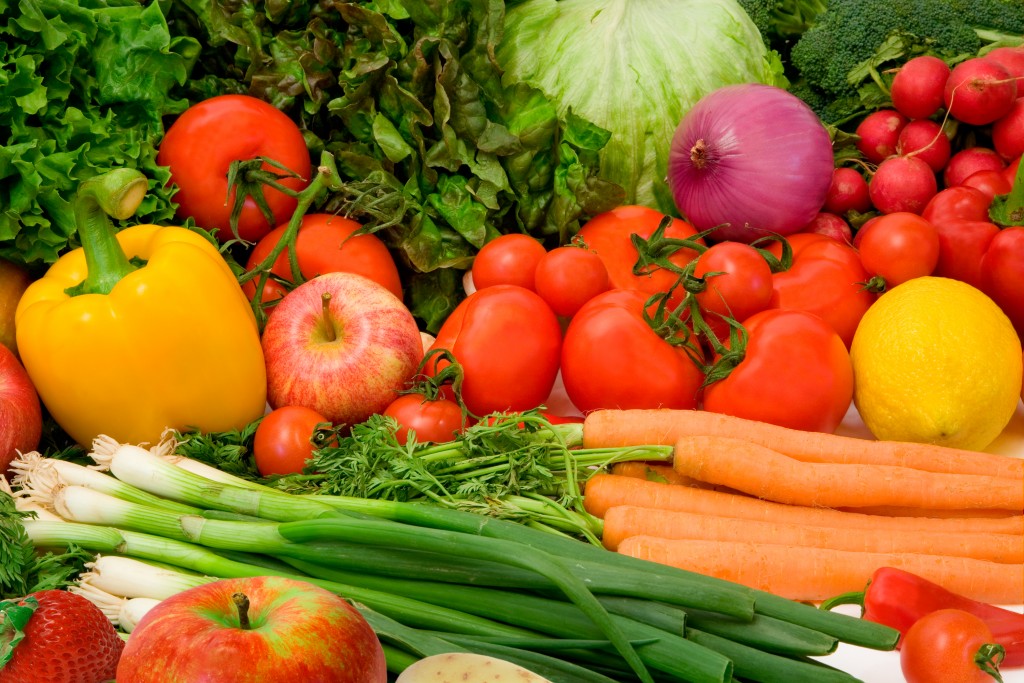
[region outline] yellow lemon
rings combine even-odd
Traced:
[[[994,302],[977,289],[961,281],[939,277],[923,277],[907,281],[882,294],[868,310],[856,330],[850,349],[855,381],[854,402],[866,426],[877,439],[921,442],[982,451],[1003,431],[1017,408],[1024,370],[1021,342],[1008,318]]]

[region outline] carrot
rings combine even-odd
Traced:
[[[687,436],[677,440],[673,455],[673,466],[680,474],[777,502],[800,505],[830,507],[894,506],[943,509],[989,508],[1024,511],[1024,486],[1021,481],[987,475],[939,473],[892,465],[843,464],[806,462],[797,460],[766,447],[742,439],[718,436]]]
[[[1002,518],[1016,516],[1010,510],[988,509],[963,509],[943,510],[889,506],[869,506],[857,508],[837,508],[841,510],[855,511],[866,514],[885,516],[914,517],[979,517]]]
[[[627,538],[633,536],[651,536],[668,539],[713,540],[748,542],[768,542],[774,544],[817,547],[861,552],[918,553],[936,555],[966,557],[1004,563],[1024,563],[1024,541],[1020,536],[1008,534],[966,534],[954,532],[932,532],[917,530],[888,530],[884,532],[863,529],[858,532],[851,529],[795,523],[779,523],[686,512],[661,510],[632,506],[617,506],[609,509],[604,518],[602,541],[606,547],[614,551]]]
[[[803,461],[855,464],[895,465],[934,472],[989,475],[1011,478],[1024,482],[1024,460],[1008,456],[910,442],[878,441],[818,432],[808,432],[701,410],[635,409],[631,410],[599,410],[586,415],[583,431],[585,448],[648,445],[673,445],[679,437],[689,435],[712,435],[742,438]]]
[[[619,545],[620,553],[739,583],[795,600],[819,601],[844,593],[863,590],[875,570],[885,566],[899,568],[925,578],[952,591],[976,600],[996,604],[1019,604],[1024,593],[1024,565],[992,562],[970,558],[937,556],[912,553],[874,553],[779,545],[764,543],[665,539],[647,536],[632,536]]]
[[[588,512],[600,518],[604,518],[610,508],[620,505],[633,505],[668,510],[677,510],[757,520],[870,530],[885,532],[892,530],[914,530],[962,533],[1000,533],[1024,536],[1024,515],[1001,518],[962,518],[892,517],[839,511],[825,508],[810,508],[770,502],[747,496],[673,485],[607,474],[598,474],[587,480],[584,490],[584,505]]]

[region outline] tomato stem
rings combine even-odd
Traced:
[[[984,643],[978,650],[974,657],[974,661],[981,670],[1000,683],[1003,681],[1002,677],[999,671],[999,666],[1005,655],[1005,648],[1001,645],[994,643]]]
[[[250,602],[247,596],[241,592],[237,592],[232,595],[232,600],[236,607],[239,620],[239,627],[243,630],[251,630],[251,624],[248,613]]]

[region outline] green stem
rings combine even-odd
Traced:
[[[108,294],[121,279],[137,268],[129,260],[116,237],[116,231],[109,217],[122,220],[132,216],[145,196],[148,186],[146,177],[136,169],[121,168],[87,179],[80,184],[74,203],[74,210],[78,234],[86,260],[87,276],[83,282],[66,290],[69,296],[85,294]]]

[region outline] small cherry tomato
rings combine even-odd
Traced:
[[[998,671],[998,665],[1002,658],[1002,647],[993,644],[991,631],[982,619],[965,611],[954,609],[942,609],[928,614],[916,621],[908,630],[903,639],[900,654],[901,668],[907,683],[991,683],[996,678],[991,674]]]
[[[453,440],[466,426],[460,406],[454,401],[441,397],[432,400],[420,393],[401,394],[383,411],[384,415],[395,419],[399,426],[396,436],[399,444],[407,444],[410,432],[414,433],[417,442],[447,443]]]
[[[883,215],[876,221],[862,229],[858,249],[865,270],[872,276],[871,283],[877,291],[894,287],[911,279],[932,274],[938,264],[940,249],[939,235],[934,226],[919,215],[907,212],[897,212]]]
[[[279,181],[283,186],[299,191],[308,185],[311,175],[311,160],[305,140],[297,124],[280,110],[265,101],[247,95],[229,94],[210,98],[192,105],[170,125],[160,145],[156,163],[170,168],[171,180],[179,189],[173,198],[178,205],[177,215],[181,218],[193,217],[199,227],[218,230],[216,237],[223,243],[233,238],[229,220],[234,202],[234,193],[228,199],[228,173],[231,163],[264,157],[282,164],[297,175]],[[267,186],[263,193],[275,220],[269,224],[252,197],[247,197],[238,220],[238,233],[243,240],[255,242],[277,225],[291,217],[298,200]],[[282,171],[264,163],[261,169],[278,174]]]
[[[262,418],[255,432],[253,450],[256,467],[262,476],[294,474],[301,473],[307,461],[318,446],[313,443],[318,427],[330,427],[330,422],[315,410],[301,406],[283,406],[270,412]]]
[[[609,276],[603,261],[593,252],[577,246],[563,246],[551,250],[539,261],[535,274],[535,287],[537,292],[549,305],[558,316],[571,317],[588,301],[611,287]]]
[[[732,318],[739,322],[768,307],[771,301],[773,284],[771,268],[765,259],[755,248],[743,243],[727,241],[715,244],[699,256],[693,273],[696,277],[705,279],[706,288],[696,293],[695,297],[702,311],[723,318]]]
[[[499,236],[484,244],[475,257],[472,266],[472,277],[473,285],[477,290],[496,285],[514,285],[534,290],[535,273],[537,265],[546,253],[545,247],[533,237],[519,233],[512,233]]]

